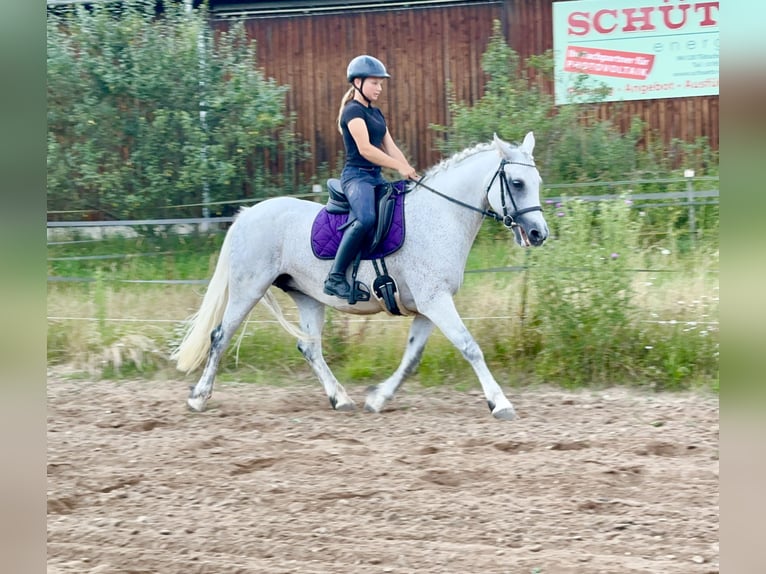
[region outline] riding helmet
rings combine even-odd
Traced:
[[[347,68],[347,78],[350,83],[355,78],[379,77],[386,78],[390,77],[383,63],[376,58],[368,55],[360,55],[351,60]]]

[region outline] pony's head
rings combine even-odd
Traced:
[[[511,145],[494,135],[493,143],[501,159],[501,164],[488,190],[488,200],[493,210],[504,217],[506,225],[513,230],[517,244],[523,247],[542,245],[549,235],[549,229],[542,212],[540,200],[541,177],[534,163],[533,152],[535,142],[533,132],[528,132],[520,146]]]

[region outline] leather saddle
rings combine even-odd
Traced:
[[[403,192],[406,186],[406,181],[382,184],[375,187],[377,220],[372,242],[364,249],[368,253],[373,253],[384,238],[386,238],[391,228],[394,217],[396,202],[396,195]],[[346,196],[342,189],[340,180],[336,178],[327,179],[327,186],[329,194],[326,209],[328,213],[337,215],[350,213],[350,205]],[[342,231],[356,219],[350,215],[348,220],[338,229]]]
[[[404,209],[404,197],[408,189],[408,181],[400,180],[375,187],[377,221],[370,244],[363,247],[352,267],[352,280],[354,285],[363,285],[356,281],[356,274],[361,258],[371,260],[376,272],[376,278],[373,284],[373,292],[378,300],[383,302],[387,312],[393,315],[409,314],[401,304],[396,283],[388,274],[384,258],[399,249],[403,244],[405,232]],[[340,180],[334,178],[326,181],[329,194],[327,203],[319,212],[312,225],[311,238],[312,250],[315,256],[321,259],[334,259],[345,228],[354,221],[349,202],[341,187]],[[358,300],[369,300],[369,289],[354,289],[348,303],[353,304]],[[366,292],[366,299],[361,295]]]

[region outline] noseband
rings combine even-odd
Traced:
[[[495,179],[499,177],[501,189],[501,200],[503,212],[502,218],[496,214],[495,219],[502,222],[504,226],[510,229],[517,226],[516,218],[526,213],[536,211],[543,211],[540,205],[528,207],[520,210],[517,208],[507,176],[504,170],[505,165],[510,164],[515,164],[530,167],[537,167],[533,164],[529,164],[518,162],[514,162],[503,159],[491,180],[486,191],[487,196]],[[513,211],[509,211],[506,202],[506,192],[513,208]]]
[[[512,164],[520,165],[528,167],[537,167],[533,164],[528,164],[520,162],[515,162],[502,159],[497,169],[489,183],[485,193],[488,196],[495,179],[499,178],[501,189],[501,200],[503,212],[502,216],[491,210],[485,210],[468,204],[454,198],[446,195],[422,183],[422,178],[416,181],[415,187],[420,186],[454,203],[471,210],[478,212],[499,222],[509,229],[519,226],[515,219],[526,213],[536,211],[543,211],[540,205],[529,207],[519,210],[516,205],[508,178],[504,170],[505,165]],[[512,206],[513,211],[510,211],[506,202],[506,192]]]

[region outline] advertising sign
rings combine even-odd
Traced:
[[[611,101],[719,95],[719,2],[706,0],[576,0],[553,2],[553,18],[555,102],[561,104],[588,101]]]

